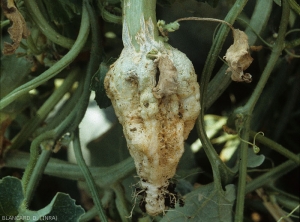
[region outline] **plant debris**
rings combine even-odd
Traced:
[[[27,38],[30,34],[30,32],[26,25],[25,19],[23,17],[21,13],[20,13],[15,5],[13,0],[1,0],[1,6],[5,16],[12,22],[12,26],[8,29],[8,33],[10,34],[10,38],[11,38],[13,42],[12,44],[5,42],[4,43],[4,47],[3,51],[2,51],[4,55],[9,55],[13,54],[18,47],[22,39],[23,38]]]
[[[245,70],[249,67],[253,60],[249,52],[249,49],[248,38],[246,34],[238,29],[234,29],[233,31],[234,43],[230,46],[225,55],[223,58],[228,62],[229,67],[226,71],[226,73],[231,72],[231,78],[233,81],[250,83],[252,80],[252,76],[248,73],[244,73],[244,69]]]

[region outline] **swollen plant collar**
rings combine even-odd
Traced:
[[[200,111],[200,98],[199,87],[193,65],[186,55],[162,41],[155,40],[155,26],[151,18],[147,20],[140,19],[141,27],[135,38],[139,46],[139,51],[135,48],[130,37],[128,25],[124,19],[123,28],[123,40],[124,48],[119,58],[110,68],[105,79],[105,87],[108,96],[111,100],[117,116],[122,125],[130,153],[134,160],[140,181],[141,189],[145,192],[144,203],[146,212],[150,215],[156,215],[163,212],[167,209],[166,202],[172,202],[173,207],[176,200],[172,187],[169,181],[174,175],[179,161],[184,151],[184,143],[193,127]]]

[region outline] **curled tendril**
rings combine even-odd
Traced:
[[[241,138],[239,134],[241,133],[239,132],[238,136],[241,141],[246,143],[252,146],[253,148],[253,152],[256,154],[260,152],[260,148],[255,144],[255,142],[257,135],[262,134],[260,135],[264,136],[264,133],[263,132],[259,132],[255,134],[253,141],[253,143],[247,141]]]

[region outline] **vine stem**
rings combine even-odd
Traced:
[[[131,214],[129,212],[127,206],[128,205],[125,197],[124,190],[121,184],[118,182],[119,183],[115,183],[112,187],[116,195],[116,200],[115,200],[118,211],[121,216],[121,218],[122,222],[127,222],[131,221],[127,216]]]
[[[22,178],[22,184],[23,190],[26,195],[27,192],[27,187],[37,162],[39,157],[40,145],[43,141],[53,139],[53,138],[55,135],[55,134],[54,130],[52,130],[44,133],[35,138],[30,147],[30,156],[28,164],[25,170],[24,174]]]
[[[254,179],[246,185],[245,194],[246,194],[255,190],[258,189],[258,188],[270,183],[271,180],[275,180],[286,174],[296,168],[299,167],[299,164],[295,163],[293,160],[289,160],[275,167],[268,172]],[[300,154],[298,154],[297,157],[300,158]]]
[[[39,8],[36,0],[26,0],[28,1],[24,1],[24,2],[29,13],[32,19],[37,25],[43,34],[49,39],[53,42],[61,46],[66,48],[71,49],[74,44],[74,40],[65,37],[58,33],[50,26],[48,21],[45,18],[41,12]]]
[[[282,14],[279,28],[278,37],[272,49],[272,52],[270,58],[254,91],[244,107],[238,108],[235,112],[242,118],[238,118],[240,122],[238,127],[242,128],[242,133],[241,137],[245,140],[249,140],[249,131],[251,119],[250,116],[263,89],[281,53],[284,48],[284,40],[289,19],[290,8],[286,0],[282,0]],[[239,176],[237,198],[236,210],[235,217],[235,222],[242,222],[243,220],[244,203],[246,182],[247,172],[247,152],[248,146],[246,143],[242,143],[241,148],[240,159]]]
[[[25,141],[29,140],[28,139],[46,117],[63,96],[69,91],[76,79],[77,79],[80,72],[80,70],[77,66],[77,68],[72,69],[72,71],[68,73],[68,75],[61,86],[53,92],[53,93],[47,100],[39,109],[36,114],[36,116],[32,119],[24,126],[19,134],[13,139],[13,143],[12,145],[6,152],[11,149],[17,149],[23,145]]]
[[[32,80],[22,85],[14,90],[6,96],[0,101],[0,109],[2,109],[14,101],[19,97],[27,93],[31,90],[44,83],[67,67],[77,56],[83,48],[85,44],[88,37],[89,29],[89,18],[86,7],[83,7],[81,24],[78,36],[74,44],[71,49],[66,55],[47,70]],[[24,2],[29,2],[28,0]],[[36,19],[39,20],[39,18]]]
[[[234,175],[231,171],[222,161],[216,152],[205,132],[204,119],[204,110],[206,98],[208,84],[213,70],[214,68],[223,44],[229,31],[228,27],[222,25],[219,30],[213,43],[206,60],[204,68],[202,73],[200,85],[200,92],[201,98],[200,102],[202,108],[196,124],[199,136],[204,148],[205,152],[208,157],[213,170],[214,178],[214,182],[218,188],[222,189],[222,184],[225,185],[229,183],[233,179]],[[237,0],[228,13],[224,20],[230,24],[234,22],[246,4],[248,0]]]
[[[286,148],[270,139],[262,135],[257,135],[257,133],[253,131],[250,131],[250,137],[254,138],[256,135],[256,141],[257,141],[262,144],[267,146],[272,149],[281,154],[289,159],[293,160],[296,163],[300,165],[300,160],[298,156],[294,153],[290,151]]]
[[[256,87],[250,98],[244,107],[243,110],[247,110],[250,114],[252,112],[256,104],[259,97],[262,92],[275,65],[285,46],[285,42],[284,41],[286,33],[287,26],[289,21],[289,16],[290,10],[289,6],[286,1],[287,0],[283,0],[282,3],[282,15],[277,38],[272,49],[272,52],[269,60]]]
[[[41,144],[42,150],[41,155],[40,155],[34,168],[31,176],[28,182],[28,183],[25,195],[26,203],[29,204],[33,196],[35,190],[41,178],[49,160],[52,152],[52,150],[42,145]]]
[[[271,12],[273,3],[273,0],[267,0],[263,1],[256,1],[255,9],[252,15],[249,25],[250,26],[255,28],[255,33],[252,28],[248,27],[245,31],[248,37],[249,45],[254,45],[258,37],[258,34],[261,33],[267,22]],[[207,110],[225,90],[229,85],[231,81],[230,75],[224,75],[228,66],[224,64],[219,70],[218,72],[212,79],[209,83],[206,94],[205,101],[205,105],[203,109]],[[261,10],[262,7],[265,10]]]
[[[10,24],[10,20],[3,20],[5,21],[1,21],[0,25],[1,29]]]
[[[83,215],[80,217],[79,222],[86,222],[91,221],[96,215],[97,217],[97,207],[95,206],[92,208]],[[103,206],[107,206],[112,199],[114,198],[113,195],[114,194],[112,190],[110,190],[106,189],[105,191],[104,189],[103,199],[102,197],[101,202]]]
[[[90,170],[97,185],[102,188],[110,188],[112,184],[113,184],[131,175],[135,172],[135,166],[132,158],[128,156],[128,158],[116,164],[109,167],[90,167]],[[81,181],[85,179],[77,165],[69,163],[69,162],[53,158],[51,157],[43,174],[47,175],[71,180],[79,180]],[[21,169],[25,169],[28,164],[29,154],[26,152],[14,151],[16,152],[9,152],[4,158],[5,163],[5,167],[9,167]]]
[[[102,222],[106,222],[108,221],[105,215],[101,201],[98,194],[97,187],[91,173],[88,168],[83,158],[83,157],[80,144],[79,135],[79,130],[77,127],[74,133],[74,139],[73,144],[75,156],[78,164],[85,178],[87,184],[91,193],[93,200],[94,203],[97,208],[99,217]]]
[[[46,81],[60,71],[75,58],[80,51],[84,44],[87,38],[89,30],[89,18],[86,7],[83,7],[82,15],[81,26],[78,37],[72,49],[59,61],[45,72],[38,77],[31,81],[16,89],[2,100],[1,102],[8,104],[13,101],[13,98],[16,98],[26,92],[38,85]],[[55,130],[49,130],[35,138],[31,145],[30,150],[30,157],[29,162],[25,170],[24,174],[22,178],[22,183],[25,195],[27,191],[27,186],[33,171],[38,159],[40,150],[39,148],[41,143],[46,140],[55,138],[56,133]],[[21,93],[18,92],[18,89],[23,92]],[[6,101],[5,98],[9,98]],[[69,63],[66,64],[67,60]],[[41,79],[44,77],[46,79]]]

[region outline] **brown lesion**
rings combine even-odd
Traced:
[[[168,57],[169,56],[161,56],[158,60],[158,70],[157,75],[159,73],[158,81],[157,85],[153,89],[153,95],[158,99],[159,99],[165,96],[169,96],[176,93],[177,91],[177,79],[178,73],[176,68],[173,63]]]
[[[12,26],[8,29],[8,33],[10,34],[10,38],[11,38],[13,42],[12,44],[5,42],[4,43],[4,47],[3,51],[2,51],[4,55],[9,55],[14,53],[15,51],[19,46],[22,39],[23,38],[27,38],[30,34],[30,32],[26,25],[25,19],[23,17],[21,13],[20,13],[15,5],[13,0],[1,0],[1,6],[5,16],[12,22]]]

